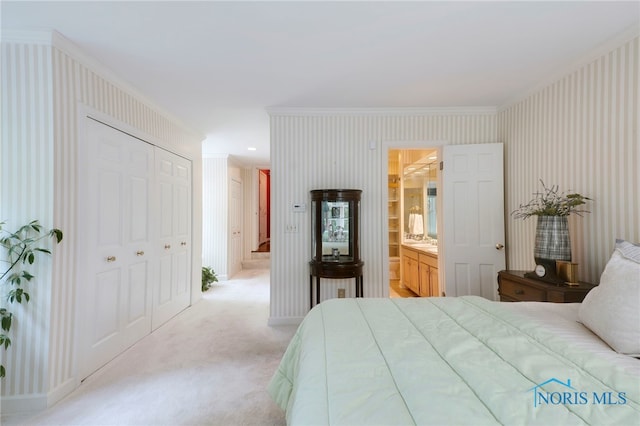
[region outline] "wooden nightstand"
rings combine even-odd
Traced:
[[[581,282],[575,286],[550,284],[542,281],[525,277],[526,271],[503,270],[498,273],[498,280],[500,300],[509,302],[518,301],[535,301],[546,302],[573,303],[582,302],[586,295],[595,285],[589,283]]]

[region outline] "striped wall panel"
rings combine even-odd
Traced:
[[[2,55],[2,179],[1,187],[2,217],[13,222],[22,222],[37,217],[47,226],[57,226],[65,232],[65,240],[56,249],[52,262],[36,274],[40,279],[38,291],[43,290],[29,307],[34,319],[20,324],[29,331],[21,334],[6,359],[9,367],[6,379],[1,382],[3,410],[7,412],[43,408],[58,400],[77,386],[75,353],[76,271],[75,256],[76,222],[76,146],[84,141],[78,134],[79,105],[83,105],[115,123],[121,123],[138,134],[147,135],[153,143],[194,160],[194,193],[201,193],[200,139],[172,118],[160,112],[134,91],[110,78],[109,72],[87,63],[87,58],[72,45],[56,34],[43,36],[41,43],[20,41],[20,37],[6,36],[3,32]],[[200,273],[201,203],[194,200],[193,245],[194,264],[192,274],[198,285]]]
[[[227,156],[218,158],[203,158],[203,165],[203,202],[203,235],[207,236],[203,240],[203,266],[212,267],[220,280],[228,280],[228,251],[227,247],[228,235],[228,214],[227,203],[221,200],[227,200],[229,195],[228,164]]]
[[[639,39],[636,37],[522,101],[501,110],[498,115],[499,140],[505,141],[506,182],[506,207],[512,212],[521,202],[529,201],[533,192],[541,188],[539,179],[550,185],[557,184],[562,189],[575,191],[593,198],[588,215],[570,217],[573,261],[579,262],[579,279],[597,283],[612,250],[617,237],[636,242],[640,241],[640,154],[640,140],[638,127],[640,90],[639,81]],[[531,269],[533,265],[533,248],[535,236],[535,217],[526,221],[516,220],[509,217],[507,221],[509,267],[515,269]]]
[[[382,170],[387,158],[384,146],[387,141],[424,141],[424,146],[429,147],[429,141],[447,141],[452,144],[495,142],[497,130],[495,112],[440,112],[418,111],[401,114],[365,112],[315,113],[277,112],[271,111],[271,179],[272,184],[271,257],[271,322],[275,323],[303,317],[309,308],[310,216],[308,208],[305,214],[292,212],[293,203],[305,203],[310,207],[309,190],[325,188],[351,188],[363,190],[361,205],[361,255],[364,261],[364,293],[366,297],[382,297],[388,284],[383,281],[384,269],[389,267],[383,263],[387,226],[384,220],[386,180]],[[355,295],[353,280],[322,280],[321,287],[322,300],[336,296],[338,286],[346,288],[348,297]],[[298,233],[284,233],[285,226],[291,224],[298,225]],[[369,149],[370,141],[375,141],[376,149]]]
[[[5,230],[12,231],[35,218],[48,228],[54,226],[53,207],[54,146],[52,137],[54,125],[51,108],[53,100],[51,75],[50,71],[52,62],[51,47],[45,44],[2,43],[1,80],[2,119],[0,153],[1,180],[0,185],[0,220],[6,220]],[[51,259],[41,256],[36,266],[29,271],[38,278],[28,286],[32,298],[30,303],[24,306],[14,304],[8,307],[15,315],[11,334],[12,346],[1,358],[7,370],[7,377],[0,381],[0,393],[3,397],[11,395],[42,393],[46,388],[46,374],[49,346],[49,319],[51,299]],[[0,306],[6,307],[6,296],[2,293]],[[6,291],[4,284],[0,289]]]
[[[528,201],[539,186],[540,180],[582,193],[594,199],[590,214],[570,219],[574,261],[580,263],[579,276],[584,280],[597,282],[613,248],[615,238],[624,238],[636,242],[640,241],[640,200],[636,188],[640,187],[640,142],[638,127],[640,89],[639,44],[637,37],[525,99],[501,109],[497,114],[384,112],[372,113],[291,110],[271,112],[272,218],[271,322],[303,317],[309,308],[308,263],[310,254],[309,215],[292,214],[290,207],[293,202],[309,202],[308,191],[315,188],[350,187],[363,189],[362,257],[365,261],[365,296],[382,297],[386,285],[382,279],[385,224],[382,220],[384,181],[380,175],[385,157],[378,151],[387,141],[426,141],[445,141],[450,144],[492,142],[505,143],[505,194],[508,267],[514,269],[533,269],[534,219],[518,222],[508,215],[522,202]],[[352,286],[335,280],[322,281],[322,299],[334,297],[338,284],[352,291]],[[298,224],[299,234],[284,234],[285,224]],[[378,150],[367,149],[369,141],[376,141]]]

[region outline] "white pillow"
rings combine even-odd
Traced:
[[[579,309],[579,318],[582,323],[597,335],[617,352],[636,357],[640,356],[640,246],[621,240],[617,240],[615,249],[602,274],[599,286],[591,290],[585,298]]]

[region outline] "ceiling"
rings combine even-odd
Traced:
[[[517,99],[572,66],[603,44],[640,29],[640,2],[539,2],[439,2],[431,1],[413,2],[213,1],[177,1],[39,2],[1,1],[2,29],[56,30],[159,106],[205,137],[203,153],[230,153],[241,165],[269,167],[269,119],[264,107],[364,108],[500,106]]]

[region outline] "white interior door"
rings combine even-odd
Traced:
[[[158,285],[153,298],[153,329],[157,328],[189,305],[190,296],[191,232],[191,162],[170,152],[157,148],[155,149],[158,208],[156,212],[158,235],[157,247],[159,267]]]
[[[242,235],[243,199],[242,195],[243,193],[242,182],[232,178],[230,182],[229,224],[229,275],[231,276],[240,271],[242,267]]]
[[[153,163],[153,146],[103,124],[87,118],[87,138],[82,150],[79,200],[84,223],[82,236],[79,240],[81,249],[81,263],[85,269],[80,275],[82,283],[79,290],[82,294],[81,323],[82,327],[80,375],[84,378],[151,331],[151,303],[153,266],[151,227],[148,217],[153,195],[152,186],[154,170]]]
[[[444,265],[443,279],[446,296],[478,295],[493,300],[497,300],[497,272],[505,268],[504,231],[503,146],[499,143],[492,144],[448,145],[443,147],[443,157],[444,165],[442,173],[443,189]]]

